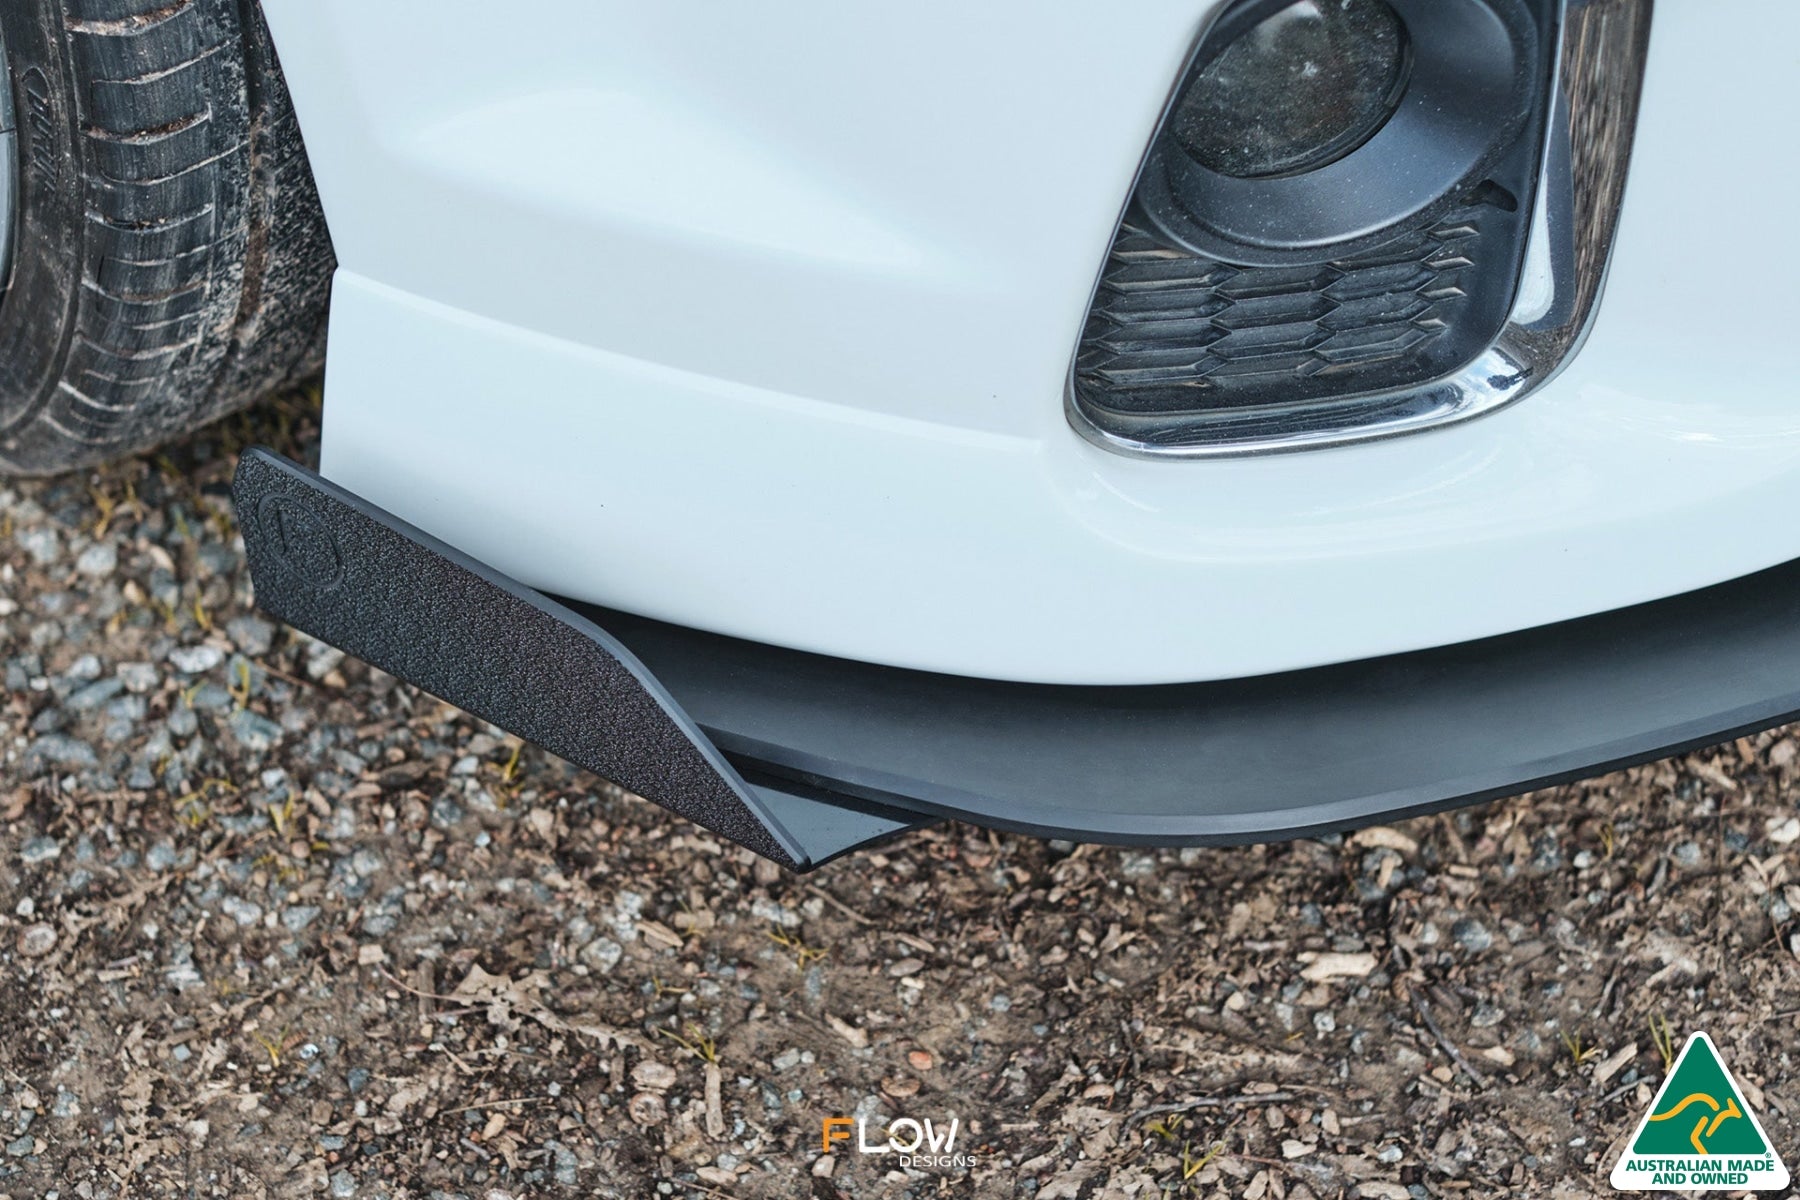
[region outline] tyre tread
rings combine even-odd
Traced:
[[[82,258],[73,277],[72,321],[60,371],[20,419],[10,398],[0,394],[0,469],[40,474],[139,448],[227,412],[269,388],[317,368],[332,259],[310,171],[256,0],[28,0],[59,22],[68,62],[72,146],[83,171]]]

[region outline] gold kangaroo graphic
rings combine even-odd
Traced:
[[[1685,1097],[1666,1112],[1652,1115],[1648,1120],[1657,1121],[1672,1119],[1692,1105],[1700,1102],[1714,1111],[1709,1114],[1703,1114],[1690,1136],[1690,1141],[1701,1155],[1710,1154],[1703,1142],[1703,1138],[1710,1138],[1725,1120],[1743,1115],[1736,1105],[1735,1098],[1729,1098],[1724,1108],[1709,1094],[1696,1092]]]

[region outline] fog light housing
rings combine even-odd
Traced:
[[[1075,427],[1098,444],[1128,453],[1198,455],[1263,452],[1386,436],[1492,407],[1521,386],[1518,374],[1483,363],[1509,325],[1547,151],[1557,47],[1582,52],[1560,27],[1571,11],[1588,25],[1622,3],[1633,20],[1648,0],[1237,0],[1226,5],[1199,41],[1147,156],[1099,282],[1072,372],[1067,408]],[[1567,103],[1555,110],[1564,147],[1579,132]],[[1597,100],[1587,111],[1615,138],[1618,124]],[[1636,88],[1634,75],[1595,90]]]
[[[1201,43],[1185,83],[1146,164],[1138,191],[1139,208],[1155,230],[1174,245],[1234,264],[1267,265],[1330,261],[1421,225],[1451,205],[1466,182],[1488,170],[1516,143],[1535,111],[1546,73],[1539,24],[1525,0],[1248,0],[1229,9]]]
[[[1214,29],[1173,112],[1168,131],[1191,159],[1222,175],[1251,178],[1301,173],[1325,166],[1363,145],[1388,121],[1403,94],[1411,65],[1406,27],[1387,0],[1283,0],[1273,5],[1253,5],[1235,10],[1226,29]]]

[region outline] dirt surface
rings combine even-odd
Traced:
[[[1711,1032],[1778,1148],[1800,1158],[1795,954],[1796,738],[1789,730],[1517,800],[1337,838],[1247,849],[1144,852],[1059,845],[948,826],[795,878],[254,613],[225,490],[236,447],[257,439],[310,458],[317,409],[296,395],[151,458],[41,483],[0,484],[0,667],[6,676],[0,782],[0,1194],[16,1197],[719,1197],[1010,1196],[1062,1198],[1604,1195],[1604,1176],[1666,1068],[1658,1033]],[[821,1156],[825,1120],[864,1117],[870,1144],[957,1122],[951,1161],[922,1167],[859,1149],[856,1129]]]

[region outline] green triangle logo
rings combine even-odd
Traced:
[[[1621,1190],[1732,1191],[1782,1189],[1789,1185],[1789,1173],[1706,1033],[1691,1034],[1611,1174],[1612,1186]]]

